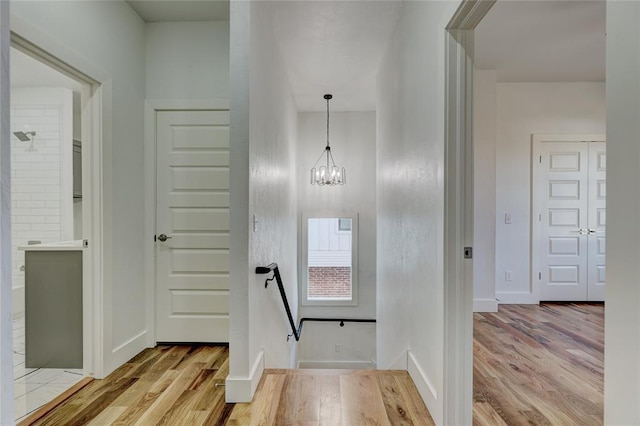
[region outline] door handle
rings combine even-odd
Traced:
[[[160,241],[163,242],[168,241],[166,240],[173,238],[165,234],[161,234],[156,238]]]
[[[588,232],[588,234],[593,235],[591,234],[595,234],[598,232],[594,229],[589,229]]]
[[[573,232],[577,232],[581,235],[584,235],[589,234],[589,231],[590,230],[581,228],[576,231]]]

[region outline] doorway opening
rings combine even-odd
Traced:
[[[516,399],[506,398],[496,404],[495,394],[505,394],[501,384],[519,382],[523,371],[539,379],[538,388],[557,389],[563,387],[555,375],[537,374],[547,368],[590,380],[589,392],[582,385],[572,398],[585,402],[583,412],[571,412],[562,401],[553,401],[533,391],[529,394],[539,402],[526,406],[532,412],[549,410],[566,417],[565,423],[602,422],[603,356],[603,305],[538,305],[541,300],[589,300],[588,286],[594,300],[603,300],[604,263],[582,261],[578,255],[605,255],[597,247],[599,235],[604,239],[604,210],[596,204],[604,199],[604,168],[596,166],[590,173],[591,156],[603,159],[602,136],[585,136],[605,133],[604,60],[604,4],[577,2],[520,3],[498,2],[474,31],[475,55],[474,80],[474,169],[475,215],[474,246],[479,256],[474,260],[474,309],[483,313],[474,313],[474,415],[492,415],[499,411],[503,422],[513,423]],[[516,361],[498,382],[493,382],[496,372],[487,375],[486,365],[500,363],[501,355]],[[527,22],[546,22],[545,31],[526,29]],[[539,177],[538,165],[548,165],[554,161],[545,179]],[[571,145],[571,149],[549,148],[558,141]],[[588,38],[592,53],[585,55],[581,46]],[[582,286],[583,295],[573,299],[567,295]],[[587,16],[594,25],[586,33],[583,25]],[[587,353],[591,364],[586,369],[580,356]],[[555,45],[556,49],[534,49],[538,45]],[[556,357],[552,349],[563,347],[562,356]],[[535,363],[540,359],[550,360],[542,367]],[[541,139],[546,139],[547,150],[540,148]],[[562,14],[582,18],[564,20]],[[509,41],[508,45],[498,43],[496,37]],[[601,183],[601,194],[591,196]],[[517,46],[517,52],[510,50],[509,46]]]
[[[101,344],[95,331],[99,324],[101,274],[101,217],[99,207],[102,199],[100,116],[101,91],[99,82],[59,60],[15,33],[11,33],[11,143],[12,297],[14,357],[14,417],[18,422],[85,378],[101,374],[101,366],[98,362]]]

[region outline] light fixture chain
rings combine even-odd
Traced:
[[[329,111],[329,99],[327,99],[327,147],[329,147]]]

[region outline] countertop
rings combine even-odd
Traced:
[[[73,241],[67,241],[51,243],[46,243],[23,246],[19,246],[17,250],[32,251],[79,251],[83,250],[83,240],[75,240]]]

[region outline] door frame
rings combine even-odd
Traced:
[[[147,347],[154,347],[156,343],[156,256],[154,236],[156,235],[156,156],[157,152],[156,121],[157,113],[163,111],[187,111],[210,110],[229,110],[230,104],[228,99],[220,98],[209,98],[205,99],[146,99],[145,104],[145,119],[144,164],[145,212],[149,219],[145,221],[144,238],[145,236],[144,253],[145,286],[146,302]]]
[[[535,159],[540,155],[541,145],[546,142],[564,142],[568,143],[573,142],[606,142],[606,134],[595,133],[591,134],[570,133],[560,134],[548,134],[531,134],[531,159],[530,163],[531,171],[530,194],[530,266],[530,282],[531,302],[534,304],[539,304],[541,300],[541,286],[539,281],[536,277],[541,270],[541,257],[539,253],[540,248],[536,243],[541,237],[542,228],[539,221],[535,221],[535,215],[536,207],[540,201],[540,195],[536,189],[536,185],[539,179],[538,175],[539,171],[535,166]]]
[[[35,31],[12,16],[10,39],[10,46],[82,84],[81,95],[81,138],[83,142],[82,162],[84,166],[82,174],[83,184],[83,239],[87,244],[83,251],[83,297],[83,375],[102,379],[104,372],[104,324],[104,295],[105,291],[103,237],[104,233],[103,200],[103,115],[102,111],[104,91],[101,83],[106,77],[101,71],[88,66],[79,58],[72,55],[62,58],[50,53],[59,50],[49,38],[45,43]]]
[[[472,424],[473,349],[473,260],[464,257],[465,247],[473,247],[473,142],[472,138],[473,96],[474,30],[494,4],[496,0],[463,0],[445,28],[445,70],[444,93],[445,110],[444,231],[444,367],[443,424]]]

